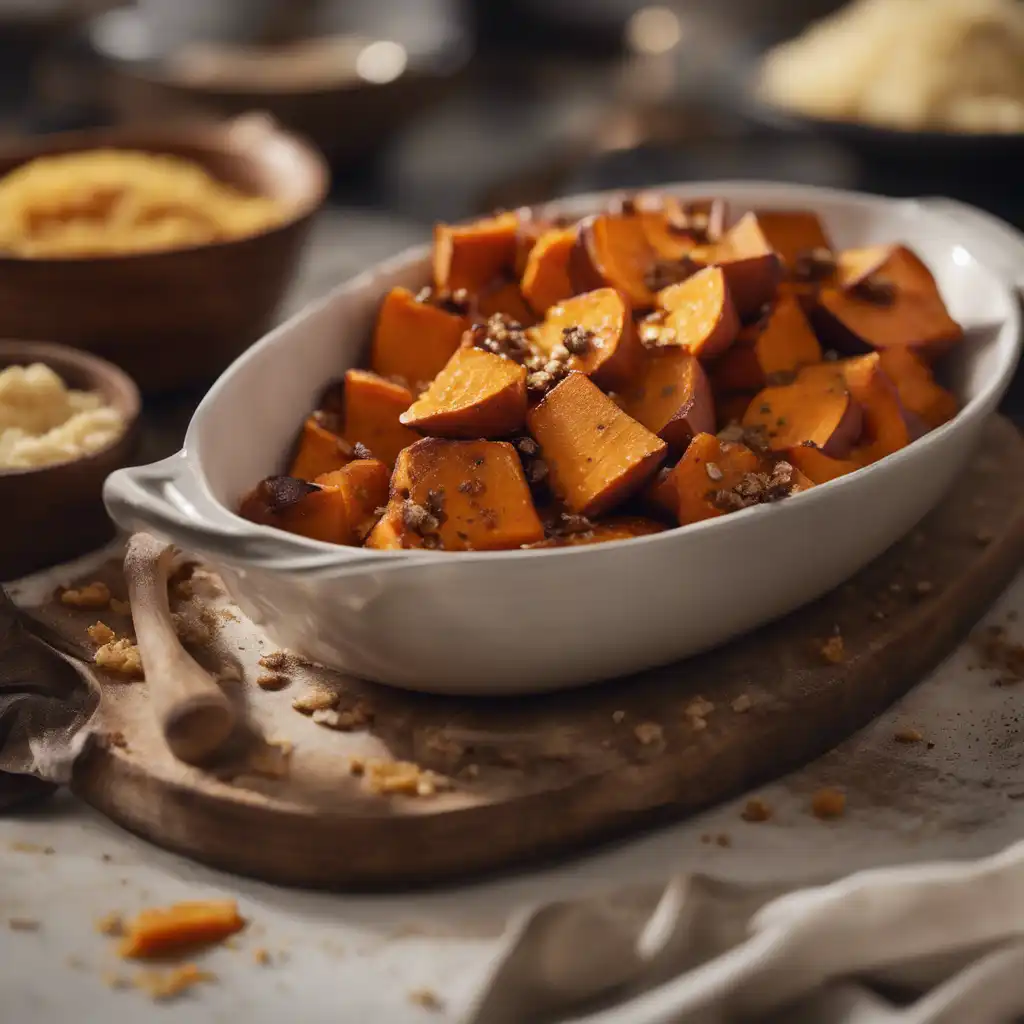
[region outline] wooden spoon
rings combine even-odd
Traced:
[[[130,539],[125,557],[124,567],[137,639],[150,692],[150,700],[165,740],[176,758],[190,764],[200,764],[218,751],[236,725],[235,708],[212,677],[182,647],[173,625],[167,591],[169,575],[175,548],[141,532]]]

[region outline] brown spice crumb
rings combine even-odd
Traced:
[[[288,685],[289,681],[288,677],[277,673],[263,673],[257,677],[256,683],[261,689],[269,691],[276,691],[281,689]]]
[[[684,714],[691,719],[702,719],[715,710],[715,704],[709,701],[699,695],[685,708]]]
[[[433,990],[426,988],[422,988],[411,991],[408,995],[409,1001],[425,1010],[432,1012],[441,1012],[444,1007],[443,1001]]]
[[[289,659],[287,653],[282,650],[276,650],[262,656],[259,660],[258,664],[262,667],[274,672],[280,672],[288,667]]]
[[[139,972],[134,979],[134,986],[157,1001],[170,1000],[184,993],[202,982],[211,982],[216,980],[216,976],[209,971],[201,970],[194,964],[188,963],[167,971],[147,970]]]
[[[719,847],[728,848],[732,847],[732,841],[730,836],[726,833],[720,833],[715,838],[715,842]]]
[[[94,625],[87,627],[87,635],[96,643],[101,646],[109,643],[116,639],[116,634],[107,624],[102,621],[97,621]]]
[[[745,694],[742,694],[733,701],[731,705],[734,712],[739,713],[744,713],[752,707],[753,702],[749,695]]]
[[[334,691],[318,687],[309,690],[292,701],[292,708],[303,714],[311,715],[317,711],[333,709],[338,705],[340,698]]]
[[[772,816],[773,812],[771,807],[759,798],[751,798],[746,803],[741,813],[742,820],[752,823],[760,823],[769,820]]]
[[[840,818],[845,814],[846,797],[843,792],[834,788],[827,787],[817,790],[813,795],[811,801],[811,810],[814,816],[823,820]]]
[[[98,919],[95,923],[95,930],[97,933],[111,937],[121,937],[124,933],[124,921],[120,914],[112,912]]]
[[[40,927],[40,923],[38,920],[24,917],[10,917],[7,922],[9,929],[13,931],[26,932],[37,931]]]
[[[128,742],[122,731],[114,731],[107,733],[105,739],[108,746],[128,750]]]
[[[131,980],[123,976],[111,971],[106,971],[101,975],[101,979],[104,984],[111,989],[122,990],[130,988],[132,984]]]
[[[617,710],[612,713],[612,719],[615,724],[621,724],[624,720],[626,716],[626,712],[623,710]]]
[[[253,950],[253,959],[256,964],[260,966],[269,966],[271,963],[271,957],[269,951],[262,947],[259,947]]]
[[[49,855],[55,854],[55,849],[51,846],[44,846],[35,843],[24,841],[14,841],[10,843],[10,849],[14,852]]]
[[[109,587],[101,581],[95,581],[77,589],[69,588],[60,592],[60,600],[63,604],[80,608],[104,608],[108,606],[111,598],[111,593]]]
[[[929,581],[923,580],[916,583],[914,589],[915,596],[920,597],[924,597],[930,594],[933,590],[933,584]]]
[[[820,648],[820,654],[825,661],[832,664],[838,664],[844,661],[845,657],[845,651],[843,639],[841,635],[834,635],[824,642]]]
[[[111,597],[109,604],[110,609],[116,614],[130,616],[131,612],[131,604],[127,601],[123,601],[115,597]]]
[[[664,737],[662,728],[659,724],[652,722],[644,722],[637,725],[634,729],[634,735],[641,744],[645,746],[663,742]]]
[[[923,738],[922,734],[917,729],[911,728],[903,728],[895,732],[893,739],[897,742],[907,744],[911,744],[921,742]]]

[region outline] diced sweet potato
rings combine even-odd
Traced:
[[[319,476],[315,482],[326,491],[333,489],[340,491],[344,498],[347,514],[348,537],[339,543],[360,545],[377,521],[376,510],[384,506],[388,501],[391,472],[389,467],[378,459],[360,459],[349,463],[343,469]]]
[[[901,404],[905,410],[919,417],[927,429],[935,429],[954,417],[959,409],[955,396],[937,383],[928,364],[914,350],[903,347],[892,347],[879,351],[881,368],[896,386]]]
[[[127,933],[119,951],[121,956],[127,958],[146,958],[164,955],[188,947],[220,942],[245,927],[245,920],[239,914],[234,900],[183,901],[167,908],[152,908],[144,910],[127,926]]]
[[[344,379],[344,436],[347,441],[364,445],[374,457],[392,467],[401,449],[418,440],[420,436],[401,424],[399,417],[412,404],[413,396],[407,388],[387,380],[372,372],[352,369],[347,372]]]
[[[664,312],[663,323],[657,333],[657,345],[678,345],[701,359],[710,359],[726,351],[736,339],[740,325],[723,270],[718,267],[707,267],[682,282],[670,286],[660,291],[657,297],[659,308]]]
[[[469,439],[506,436],[522,429],[527,408],[526,369],[518,363],[475,347],[460,347],[422,395],[400,417],[401,424],[427,435]]]
[[[860,405],[851,394],[851,390],[838,363],[821,363],[803,368],[791,383],[766,388],[757,394],[750,404],[742,422],[745,428],[762,431],[771,450],[782,451],[810,441],[830,455],[842,458],[849,452],[860,436],[862,422]]]
[[[664,516],[673,523],[677,521],[678,510],[674,479],[672,475],[675,467],[666,466],[661,467],[641,493],[641,502],[651,514]]]
[[[723,200],[705,199],[685,201],[668,195],[659,202],[649,203],[639,201],[637,215],[641,220],[648,241],[661,260],[683,261],[695,247],[717,241],[724,233],[727,208]]]
[[[564,228],[554,228],[543,233],[529,252],[522,275],[521,286],[524,298],[538,315],[543,316],[548,309],[573,296],[574,290],[569,277],[569,259],[577,237],[576,227]]]
[[[866,464],[872,463],[908,445],[914,438],[913,428],[901,404],[896,386],[883,370],[878,352],[841,361],[835,364],[842,372],[851,395],[863,412],[863,429],[852,457]]]
[[[753,331],[745,330],[737,341],[712,367],[712,381],[716,391],[725,392],[755,391],[763,388],[774,375],[792,373],[804,366],[822,361],[822,351],[798,300],[791,295],[781,295],[769,315],[758,329]]]
[[[946,351],[962,339],[962,328],[949,314],[931,272],[915,254],[902,245],[886,249],[873,249],[841,254],[839,284],[822,290],[813,313],[815,327],[823,341],[843,351],[853,352],[894,347],[910,348],[929,359]]]
[[[480,294],[497,278],[514,271],[518,240],[519,217],[514,213],[504,213],[463,225],[438,224],[434,231],[433,265],[434,284],[437,288],[452,291],[463,289],[474,295]]]
[[[289,471],[288,476],[310,481],[322,474],[342,467],[354,458],[352,447],[347,441],[323,425],[322,418],[315,414],[306,418]]]
[[[621,388],[632,381],[639,369],[644,353],[636,331],[628,301],[614,288],[602,288],[566,300],[549,309],[544,322],[530,332],[530,338],[539,349],[550,356],[560,345],[571,352],[570,367],[588,375],[601,387],[607,389]]]
[[[779,258],[762,232],[755,213],[748,213],[737,222],[718,243],[693,251],[690,257],[702,265],[713,265],[721,267],[735,307],[741,319],[746,320],[758,317],[764,306],[774,300],[781,276],[781,266]]]
[[[634,215],[603,214],[584,219],[577,228],[577,239],[570,256],[569,272],[574,291],[583,292],[609,287],[620,291],[635,309],[648,309],[656,306],[656,295],[651,286],[651,274],[659,259],[648,241],[640,218]]]
[[[697,358],[683,348],[666,348],[648,353],[634,386],[620,393],[621,406],[628,415],[664,440],[675,453],[682,453],[696,434],[713,432],[715,428],[714,402],[707,377]]]
[[[467,317],[448,312],[428,302],[421,302],[407,289],[398,287],[391,290],[382,303],[374,334],[371,353],[371,370],[385,378],[401,378],[414,391],[418,391],[434,378],[457,348],[463,333],[469,325]]]
[[[786,459],[815,484],[823,484],[861,468],[863,464],[860,460],[855,458],[839,459],[831,457],[812,445],[802,445],[788,450],[785,454]]]
[[[554,536],[529,546],[536,548],[552,548],[588,545],[629,539],[664,532],[666,526],[653,520],[640,517],[616,517],[594,524],[594,528],[583,532]]]
[[[337,488],[324,488],[310,482],[286,476],[266,478],[241,502],[239,513],[242,517],[259,524],[270,526],[307,538],[337,544],[351,543],[353,534],[349,518],[349,510],[344,494]]]
[[[535,510],[519,457],[511,443],[480,441],[454,441],[428,437],[401,452],[392,479],[391,497],[384,516],[368,537],[366,546],[381,549],[426,548],[453,551],[513,549],[543,540],[544,528]]]
[[[487,319],[496,314],[502,314],[526,327],[536,323],[537,318],[527,304],[517,282],[513,280],[498,279],[477,296],[476,309],[482,319]]]
[[[811,254],[817,252],[830,253],[833,247],[819,216],[812,211],[790,210],[758,210],[755,214],[759,228],[767,243],[778,255],[786,272],[792,275]]]
[[[573,371],[528,412],[527,421],[530,432],[541,448],[542,458],[548,467],[551,489],[573,512],[590,517],[607,512],[645,484],[667,453],[665,442],[624,412],[581,372]]]

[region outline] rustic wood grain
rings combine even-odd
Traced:
[[[947,655],[1017,571],[1024,556],[1024,442],[1009,422],[995,418],[987,428],[983,448],[952,494],[910,535],[839,590],[808,607],[716,652],[640,676],[564,694],[500,700],[429,697],[334,677],[342,709],[361,703],[374,714],[368,733],[338,733],[312,724],[291,709],[304,669],[291,666],[296,682],[275,693],[244,683],[224,684],[246,713],[247,731],[237,738],[236,753],[206,773],[180,764],[163,745],[149,708],[145,685],[105,684],[101,706],[104,730],[123,736],[124,746],[99,743],[79,765],[73,789],[111,819],[165,847],[224,869],[286,884],[328,887],[375,887],[452,878],[580,846],[713,804],[813,759],[872,719]],[[348,756],[380,750],[453,778],[456,790],[429,798],[372,796],[348,771]],[[822,656],[823,642],[840,635],[845,653],[837,664]],[[290,758],[265,742],[283,735],[296,743]],[[692,711],[698,697],[714,705],[697,728]],[[278,770],[268,768],[270,752],[278,754]]]

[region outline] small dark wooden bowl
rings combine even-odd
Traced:
[[[41,362],[51,367],[72,388],[97,392],[123,415],[127,430],[109,447],[84,458],[34,469],[0,470],[0,580],[10,580],[75,557],[102,545],[113,536],[114,528],[105,511],[101,491],[107,475],[128,464],[136,447],[141,400],[137,386],[123,371],[96,356],[60,345],[15,341],[0,341],[0,368]]]
[[[0,336],[59,342],[99,354],[125,369],[146,393],[208,382],[269,328],[295,272],[313,215],[323,203],[329,184],[326,163],[316,150],[259,115],[227,123],[109,129],[51,135],[0,150],[0,176],[35,157],[101,148],[119,148],[177,155],[200,164],[216,177],[250,192],[283,201],[291,213],[283,224],[261,233],[232,241],[159,252],[94,258],[29,259],[0,255]]]

